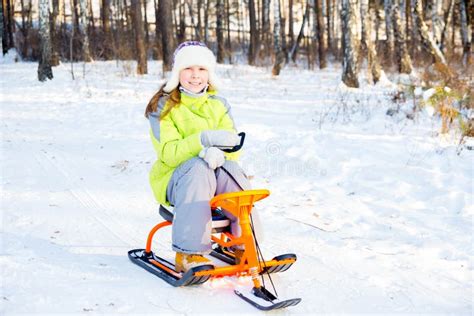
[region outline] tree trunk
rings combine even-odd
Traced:
[[[147,4],[148,0],[143,0],[144,23],[145,39],[145,43],[144,45],[147,53],[148,50],[149,44],[149,27],[147,9]]]
[[[123,52],[121,48],[121,42],[125,32],[124,22],[123,15],[123,6],[121,5],[122,1],[114,0],[113,6],[115,10],[113,12],[115,16],[112,19],[112,21],[115,21],[115,26],[114,30],[113,43],[115,57],[118,59],[123,58]]]
[[[281,15],[280,0],[274,0],[274,33],[273,31],[274,41],[275,62],[272,71],[273,76],[278,76],[281,70],[284,66],[286,58],[285,59],[285,54],[282,49],[281,42]]]
[[[240,0],[236,0],[238,1],[239,8],[238,8],[236,13],[237,15],[237,25],[238,29],[237,34],[237,39],[240,46],[243,46],[242,41],[243,25],[242,10],[240,10]]]
[[[440,49],[443,53],[444,51],[446,40],[448,30],[448,26],[451,25],[451,21],[453,16],[454,4],[454,0],[450,0],[450,2],[448,10],[445,15],[444,24],[444,26],[441,35],[440,45]]]
[[[50,32],[52,51],[51,66],[58,66],[60,61],[60,54],[61,46],[58,29],[60,29],[59,14],[60,9],[59,0],[52,0],[52,13],[50,16]],[[22,25],[25,23],[23,15],[23,11],[24,5],[22,0]],[[28,31],[24,31],[25,39],[27,38]]]
[[[102,8],[101,12],[102,16],[102,24],[104,37],[103,48],[103,56],[105,60],[111,60],[113,57],[113,39],[111,30],[110,17],[111,13],[110,8],[110,0],[102,0]]]
[[[301,27],[297,38],[296,41],[292,47],[290,54],[293,62],[296,62],[296,60],[298,52],[300,42],[303,37],[304,33],[304,30],[309,13],[309,9],[310,7],[308,2],[306,5],[306,6]]]
[[[172,67],[172,53],[173,43],[172,20],[172,0],[159,0],[160,14],[160,23],[162,34],[163,63],[163,73],[166,71],[170,71]]]
[[[411,46],[413,43],[413,39],[412,34],[413,24],[411,12],[411,0],[406,0],[405,3],[405,9],[404,13],[405,23],[405,31],[407,47],[408,51],[411,52]]]
[[[408,52],[405,33],[405,29],[402,24],[400,10],[400,0],[391,0],[392,4],[391,13],[393,25],[395,30],[398,30],[395,32],[396,48],[396,57],[398,69],[400,73],[405,73],[409,74],[412,70],[411,60]]]
[[[217,63],[224,63],[225,47],[223,31],[224,11],[224,0],[217,0],[216,3],[216,24],[217,50],[217,54],[216,59]]]
[[[332,46],[334,57],[335,55],[335,60],[341,61],[341,55],[342,57],[341,50],[342,40],[341,35],[342,21],[340,21],[341,18],[340,13],[342,10],[342,5],[341,1],[337,0],[338,1],[334,0],[333,5],[334,3],[333,10],[333,42]]]
[[[326,33],[327,41],[326,48],[327,50],[331,50],[331,43],[332,39],[331,30],[331,23],[332,21],[331,16],[332,4],[332,0],[326,0],[326,16],[327,18],[326,23],[327,21],[326,28],[327,32]]]
[[[206,0],[206,9],[204,13],[204,41],[208,46],[209,27],[209,19],[210,1],[212,0]]]
[[[315,5],[314,9],[316,10],[317,22],[317,26],[318,48],[319,65],[320,69],[322,69],[326,68],[326,54],[327,46],[325,36],[326,32],[325,31],[325,27],[323,15],[323,5],[322,0],[315,0]]]
[[[201,14],[203,2],[203,0],[198,0],[197,3],[197,15],[198,19],[197,26],[197,33],[199,34],[197,38],[198,41],[201,41],[202,36],[203,38],[202,27],[202,21]]]
[[[88,0],[88,4],[87,5],[89,9],[89,19],[90,25],[92,29],[91,33],[90,31],[89,33],[91,34],[95,34],[95,29],[96,31],[95,24],[95,20],[92,5],[92,0]]]
[[[50,35],[49,12],[49,0],[39,0],[38,6],[39,20],[40,49],[39,63],[38,70],[38,80],[42,82],[53,78],[53,75],[51,65],[51,42]]]
[[[161,35],[160,16],[159,7],[157,1],[158,0],[154,0],[155,23],[155,41],[154,48],[155,46],[154,53],[154,58],[158,59],[162,58],[161,51],[162,51],[161,46]]]
[[[283,62],[288,63],[289,61],[288,48],[287,39],[287,35],[285,31],[286,29],[286,18],[284,14],[285,14],[281,7],[281,1],[279,5],[280,6],[279,10],[280,24],[280,31],[281,47],[284,55],[285,61]]]
[[[147,56],[145,47],[144,36],[144,26],[142,18],[142,7],[141,0],[131,0],[131,6],[132,22],[134,26],[135,32],[136,53],[137,67],[137,74],[141,75],[143,74],[147,74]]]
[[[258,53],[258,49],[259,37],[257,26],[257,21],[254,0],[248,0],[249,13],[250,33],[250,42],[248,54],[248,64],[251,65],[255,65],[256,63],[256,57]]]
[[[181,3],[181,0],[180,0],[178,5],[179,7],[179,23],[178,42],[180,43],[184,41],[186,37],[186,16],[185,9],[184,7],[185,3]]]
[[[79,30],[79,15],[80,17],[78,10],[78,4],[77,2],[81,0],[71,0],[72,10],[71,8],[72,13],[72,17],[71,18],[73,22],[73,27],[76,29],[74,30]]]
[[[231,37],[231,33],[230,14],[230,0],[225,0],[226,14],[227,33],[226,44],[226,49],[228,57],[229,63],[232,63],[232,52]]]
[[[294,43],[294,31],[293,27],[294,22],[293,11],[293,0],[289,0],[288,10],[288,14],[289,32],[289,36],[290,42],[289,46],[292,47],[293,47]]]
[[[88,12],[87,9],[87,4],[86,0],[80,0],[80,10],[79,29],[82,39],[82,56],[84,61],[86,62],[90,62],[91,60],[89,37],[87,31],[87,24],[88,26],[87,17]]]
[[[410,53],[414,58],[414,60],[420,59],[421,54],[422,50],[422,40],[420,36],[420,33],[417,26],[417,19],[415,11],[416,1],[417,0],[410,0],[412,25],[411,32],[412,38],[411,49]]]
[[[197,41],[200,37],[199,32],[197,27],[196,27],[193,10],[192,7],[192,1],[186,0],[185,1],[185,5],[189,6],[188,7],[188,11],[190,16],[192,29],[194,30],[195,38]]]
[[[444,22],[441,16],[443,8],[443,0],[432,0],[430,4],[428,1],[426,5],[431,4],[432,8],[431,6],[432,30],[433,38],[436,44],[439,45],[441,44],[442,31],[444,27]]]
[[[459,0],[461,26],[460,31],[461,29],[461,37],[463,48],[463,58],[462,58],[464,65],[465,63],[466,65],[470,58],[469,59],[470,54],[472,38],[470,43],[469,39],[469,35],[468,31],[469,29],[467,19],[467,9],[466,5],[468,0]]]
[[[374,10],[369,8],[369,0],[361,0],[361,10],[362,32],[363,43],[365,46],[367,54],[369,78],[371,78],[373,83],[376,84],[380,80],[381,74],[381,67],[379,62],[377,58],[377,54],[375,46],[372,40],[372,24],[371,17],[375,15]]]
[[[389,65],[392,65],[393,61],[394,51],[394,29],[391,16],[392,1],[395,1],[393,0],[384,0],[385,25],[385,29],[386,41],[385,48],[386,56],[385,60],[387,61]]]
[[[423,18],[423,13],[422,0],[415,0],[415,11],[414,11],[416,18],[416,22],[418,30],[422,40],[429,49],[430,54],[431,54],[435,61],[444,65],[447,67],[446,61],[444,56],[430,34],[427,26]]]
[[[2,16],[3,20],[2,27],[3,25],[2,36],[2,48],[3,54],[6,54],[10,48],[14,48],[14,43],[13,36],[14,30],[13,9],[11,1],[7,0],[2,0]]]
[[[470,26],[471,28],[471,39],[469,47],[469,52],[468,57],[467,64],[473,64],[474,62],[473,50],[474,36],[474,1],[467,1],[466,4],[469,14],[468,14]],[[471,78],[472,80],[472,75]]]
[[[264,46],[264,51],[266,55],[270,55],[271,46],[270,35],[271,34],[270,27],[270,0],[263,0],[262,5],[263,6],[262,11],[262,39],[261,39]],[[276,1],[280,1],[278,0],[273,0]]]
[[[5,46],[4,43],[5,36],[4,31],[4,12],[3,1],[0,1],[0,39],[0,43],[2,54],[3,55],[5,55],[6,51],[4,49]]]
[[[317,51],[319,45],[318,40],[318,32],[317,15],[316,0],[307,0],[310,7],[310,15],[308,18],[308,29],[311,30],[310,35],[306,37],[306,39],[311,38],[311,44],[308,43],[307,47],[308,65],[308,69],[313,70],[314,68],[314,64],[316,59]]]
[[[467,63],[472,64],[474,61],[474,56],[472,56],[474,39],[474,1],[469,1],[465,3],[469,6],[469,18],[471,29],[471,36],[470,47],[469,62]]]
[[[359,88],[359,84],[357,75],[358,71],[357,66],[357,53],[359,49],[359,45],[357,35],[358,34],[357,27],[357,0],[342,0],[342,9],[341,14],[343,41],[343,68],[342,81],[349,87]]]

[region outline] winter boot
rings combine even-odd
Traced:
[[[176,252],[175,263],[175,268],[177,272],[181,272],[185,273],[186,272],[192,268],[199,266],[206,265],[212,265],[212,261],[199,254],[189,254],[178,252]]]

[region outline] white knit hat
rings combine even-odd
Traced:
[[[216,91],[220,85],[217,77],[215,73],[216,63],[216,59],[213,53],[204,43],[196,41],[187,41],[180,44],[174,52],[172,72],[170,77],[163,89],[164,92],[169,93],[179,85],[179,75],[181,70],[191,66],[202,66],[208,70],[209,78],[209,83]]]

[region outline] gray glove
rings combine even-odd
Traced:
[[[207,130],[201,132],[201,143],[203,147],[231,148],[235,146],[240,144],[240,137],[236,134],[234,132],[230,132],[225,130]]]
[[[224,165],[225,161],[225,157],[224,152],[219,149],[215,147],[208,147],[210,148],[205,148],[199,153],[199,157],[201,158],[208,164],[209,168],[213,169],[213,170]]]

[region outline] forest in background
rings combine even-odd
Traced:
[[[342,63],[342,82],[349,87],[359,88],[359,73],[365,71],[368,82],[375,84],[386,74],[413,74],[416,80],[393,99],[406,99],[407,93],[414,97],[417,86],[434,91],[428,100],[443,118],[443,133],[455,122],[459,122],[463,135],[473,135],[472,98],[473,83],[472,76],[473,52],[472,48],[474,11],[474,1],[465,0],[188,0],[2,0],[0,22],[3,54],[13,47],[23,61],[38,61],[38,79],[42,81],[53,78],[53,67],[61,62],[90,62],[94,60],[137,60],[137,74],[147,74],[147,60],[163,60],[163,75],[171,69],[173,50],[184,40],[204,41],[216,54],[218,63],[245,63],[256,66],[272,67],[272,75],[277,76],[285,65],[292,65],[316,71],[327,67],[328,63]]]

